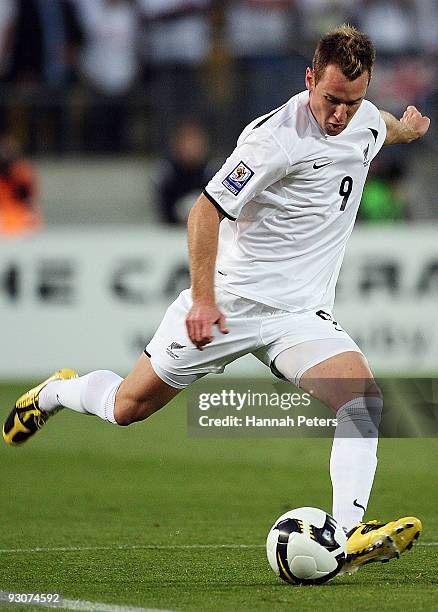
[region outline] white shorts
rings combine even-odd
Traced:
[[[292,313],[234,295],[220,288],[216,288],[216,301],[226,320],[230,334],[221,334],[216,326],[212,327],[214,340],[200,351],[192,343],[187,334],[185,321],[192,304],[191,289],[184,290],[167,310],[154,336],[145,348],[145,353],[150,357],[153,369],[162,380],[173,387],[181,389],[186,387],[197,379],[209,373],[222,373],[227,365],[242,356],[251,353],[273,370],[274,374],[283,376],[297,385],[304,372],[319,363],[339,353],[350,351],[362,353],[359,347],[333,318],[329,310],[325,308],[299,313]],[[273,364],[280,353],[292,348],[287,370],[279,373]]]

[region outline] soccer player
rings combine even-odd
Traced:
[[[333,488],[333,515],[348,533],[348,558],[345,571],[353,571],[368,561],[387,561],[410,547],[421,531],[421,522],[413,516],[381,524],[375,521],[363,522],[377,464],[376,452],[382,397],[362,351],[332,316],[335,288],[347,240],[353,228],[369,165],[384,144],[408,143],[425,135],[431,121],[410,105],[399,120],[364,100],[376,55],[370,38],[346,24],[320,39],[312,63],[305,74],[306,90],[296,95],[279,108],[249,124],[240,135],[235,150],[207,186],[190,211],[188,230],[192,285],[167,310],[157,332],[126,379],[103,369],[80,377],[72,370],[61,370],[18,399],[3,428],[6,443],[19,444],[31,437],[61,407],[98,416],[120,427],[145,419],[167,403],[181,390],[206,373],[221,373],[227,364],[248,352],[257,356],[278,375],[313,393],[337,413],[337,425],[331,454],[330,471]]]

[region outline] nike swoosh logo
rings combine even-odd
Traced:
[[[329,165],[335,162],[333,161],[329,161],[329,162],[319,165],[315,162],[313,166],[314,169],[319,169]]]
[[[362,509],[363,509],[365,513],[365,509],[366,511],[365,507],[360,504],[357,503],[357,499],[355,499],[353,503],[353,505]]]

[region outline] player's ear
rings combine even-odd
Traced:
[[[305,80],[306,88],[310,91],[314,88],[315,84],[314,75],[314,71],[312,68],[308,67],[306,69]]]

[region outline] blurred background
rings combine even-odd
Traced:
[[[0,0],[0,334],[6,350],[0,358],[0,378],[19,378],[44,374],[53,367],[70,366],[81,369],[107,367],[125,374],[151,335],[170,301],[189,283],[184,226],[190,205],[233,148],[241,129],[254,118],[270,111],[304,88],[304,72],[320,36],[345,21],[370,34],[377,48],[377,62],[367,98],[398,116],[412,103],[433,120],[427,138],[411,145],[385,148],[371,167],[360,210],[358,224],[350,244],[339,285],[336,315],[365,351],[377,372],[438,373],[438,342],[435,319],[438,291],[437,203],[438,47],[438,0],[56,0]]]

